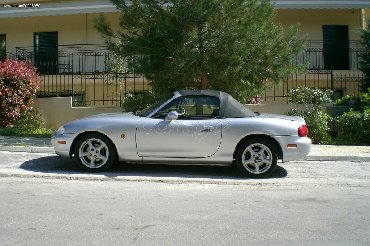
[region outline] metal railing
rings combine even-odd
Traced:
[[[128,72],[127,63],[118,68],[119,72],[113,71],[112,66],[116,65],[114,56],[107,50],[105,45],[89,44],[76,44],[74,45],[59,45],[57,54],[36,54],[33,46],[25,47],[17,47],[15,54],[11,55],[17,59],[32,61],[38,69],[40,75],[41,87],[37,94],[41,97],[52,96],[72,96],[75,104],[79,106],[100,105],[120,105],[127,92],[134,92],[149,89],[149,82],[141,75],[133,74]],[[335,90],[336,95],[347,94],[359,96],[363,76],[359,71],[360,55],[364,53],[365,49],[358,40],[348,42],[348,55],[342,53],[340,59],[348,60],[348,67],[346,73],[337,73],[331,69],[326,69],[328,64],[325,60],[325,52],[323,41],[313,40],[307,42],[305,50],[297,56],[295,62],[299,64],[308,64],[308,68],[305,72],[287,77],[283,84],[273,86],[271,90],[265,94],[265,101],[275,101],[285,98],[289,89],[303,86]]]
[[[311,40],[306,42],[306,46],[303,52],[296,56],[296,64],[307,64],[309,69],[314,69],[325,70],[329,69],[336,70],[343,70],[330,66],[329,61],[325,61],[326,56],[330,55],[330,61],[335,61],[340,60],[344,63],[349,65],[345,70],[359,70],[359,62],[361,59],[361,54],[365,53],[366,50],[359,40],[352,40],[345,44],[340,44],[336,48],[329,50],[325,50],[323,41],[319,40]],[[345,47],[345,52],[340,48]]]
[[[41,86],[38,92],[38,97],[63,96],[72,96],[74,105],[77,106],[104,106],[108,105],[115,106],[120,106],[125,95],[129,92],[133,92],[150,89],[148,81],[141,75],[130,73],[126,65],[119,68],[119,72],[111,70],[115,63],[114,56],[106,50],[106,46],[102,45],[78,45],[64,45],[58,46],[58,55],[39,55],[34,52],[32,47],[17,47],[15,55],[17,59],[32,61],[40,73]]]
[[[341,98],[345,95],[349,95],[353,96],[357,98],[360,97],[364,79],[365,77],[363,73],[358,71],[350,72],[352,71],[342,72],[344,71],[337,72],[330,70],[308,70],[304,73],[292,75],[287,77],[281,84],[277,85],[273,85],[272,88],[266,91],[264,97],[264,102],[287,102],[286,98],[290,90],[296,88],[300,87],[304,87],[324,89],[329,89],[333,91],[333,95],[332,98],[334,102],[337,99]]]

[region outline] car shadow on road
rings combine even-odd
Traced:
[[[162,165],[152,164],[140,165],[121,163],[117,163],[114,167],[109,170],[109,172],[96,173],[93,175],[103,176],[108,178],[125,177],[131,176],[142,177],[173,178],[193,178],[216,179],[246,179],[245,177],[241,176],[235,167],[208,166],[194,165]],[[21,164],[20,168],[27,171],[49,174],[67,174],[71,175],[78,174],[91,174],[91,173],[80,171],[71,159],[64,158],[57,156],[48,156],[27,161]],[[267,179],[283,178],[287,176],[287,171],[282,167],[277,165],[276,171]]]

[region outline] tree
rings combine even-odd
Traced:
[[[365,29],[361,30],[361,43],[364,45],[365,51],[361,56],[362,60],[360,62],[360,70],[365,74],[364,83],[361,89],[365,92],[367,92],[367,89],[370,88],[370,21],[369,19],[367,29]]]
[[[109,49],[117,56],[124,57],[128,62],[129,71],[145,75],[150,81],[155,95],[165,95],[175,90],[189,88],[222,90],[229,93],[238,99],[245,101],[257,93],[261,93],[271,83],[278,83],[289,74],[296,72],[297,68],[293,63],[297,53],[303,49],[303,42],[298,36],[298,27],[291,27],[285,34],[282,27],[274,22],[276,12],[269,0],[135,0],[131,1],[111,0],[120,11],[120,30],[113,30],[103,15],[94,20],[94,24],[98,31],[102,34]]]

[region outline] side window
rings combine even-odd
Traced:
[[[210,96],[188,96],[182,98],[179,108],[182,113],[183,111],[183,113],[180,117],[180,119],[196,119],[215,118],[219,116],[220,106],[220,101],[218,98]]]
[[[178,119],[200,119],[215,118],[219,116],[220,106],[220,101],[218,98],[210,96],[185,96],[176,99],[167,104],[154,115],[153,118],[164,119],[170,111],[176,111],[181,114]]]
[[[176,111],[178,110],[178,106],[180,101],[180,98],[177,98],[170,102],[157,112],[153,117],[153,118],[164,119],[169,112],[172,111]]]

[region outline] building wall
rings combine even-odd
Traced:
[[[357,32],[357,29],[362,27],[362,15],[361,10],[349,9],[337,9],[333,10],[325,9],[322,10],[318,9],[292,9],[286,10],[280,9],[276,17],[276,21],[286,27],[300,22],[303,37],[307,35],[306,40],[322,40],[322,25],[349,25],[349,40],[356,40],[360,38]]]
[[[59,45],[78,44],[103,44],[104,42],[97,30],[93,26],[93,19],[99,15],[97,14],[78,14],[74,15],[49,16],[35,17],[0,19],[0,34],[6,34],[7,46],[7,52],[15,52],[15,47],[20,47],[33,46],[33,32],[43,32],[58,31],[58,38]],[[118,27],[118,13],[110,13],[105,15],[114,28]]]
[[[368,9],[364,9],[365,23],[369,21],[370,19],[370,8],[366,8]]]
[[[26,0],[28,1],[20,0],[4,0],[0,2],[2,3],[0,4],[15,4],[32,3],[38,3],[55,2],[59,2],[55,0]]]
[[[76,44],[102,44],[105,42],[93,26],[93,20],[99,14],[76,14],[74,15],[48,16],[36,17],[23,17],[4,19],[0,19],[0,34],[6,34],[7,42],[7,52],[14,52],[16,47],[33,46],[33,33],[37,32],[58,31],[59,45]],[[350,40],[354,40],[359,39],[357,30],[362,27],[364,15],[361,10],[351,10],[347,9],[339,10],[308,10],[296,9],[282,10],[282,9],[277,12],[276,21],[286,27],[295,24],[299,22],[301,26],[302,36],[309,40],[322,40],[322,25],[349,25],[349,36]],[[118,13],[106,13],[105,16],[112,25],[114,29],[118,28]],[[366,18],[370,18],[370,9],[364,10]]]

